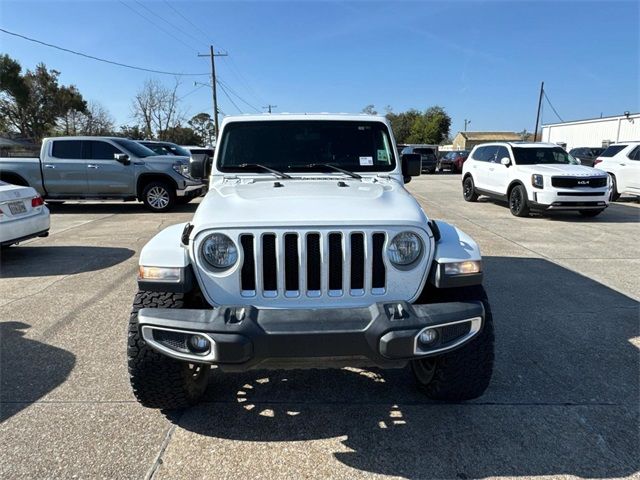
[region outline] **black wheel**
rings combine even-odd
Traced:
[[[526,189],[521,185],[516,185],[511,191],[509,197],[509,207],[511,212],[514,216],[521,217],[527,217],[529,214],[529,210]]]
[[[456,288],[441,290],[433,288],[420,297],[427,296],[430,303],[457,301],[481,301],[485,309],[485,320],[481,331],[477,336],[464,346],[452,352],[411,362],[413,374],[420,390],[430,398],[436,400],[453,402],[469,400],[480,397],[488,388],[492,376],[494,360],[494,335],[492,314],[486,293],[481,285],[472,287]]]
[[[463,184],[463,197],[465,201],[469,202],[473,202],[477,201],[478,197],[475,187],[473,179],[470,175],[464,179]]]
[[[175,189],[171,187],[166,183],[162,181],[152,181],[143,188],[142,199],[146,207],[153,212],[164,212],[170,210],[176,204],[176,198]]]
[[[620,197],[621,196],[617,189],[617,184],[616,177],[610,173],[610,177],[612,182],[612,188],[610,196],[610,201],[617,201]]]
[[[591,209],[589,210],[581,210],[579,211],[580,215],[584,217],[591,218],[595,217],[604,211],[606,209]]]
[[[142,338],[137,323],[138,311],[142,308],[160,307],[165,308],[184,308],[184,295],[177,293],[140,291],[136,295],[129,321],[127,355],[129,376],[135,397],[143,406],[166,410],[181,409],[195,404],[202,396],[206,390],[211,369],[209,365],[193,364],[176,360],[165,356],[150,348]]]

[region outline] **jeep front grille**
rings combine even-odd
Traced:
[[[315,297],[327,296],[334,297],[345,295],[354,297],[362,296],[366,293],[382,295],[386,292],[386,271],[383,255],[386,234],[381,232],[374,233],[329,231],[302,233],[291,232],[263,233],[259,235],[251,233],[240,234],[240,245],[244,259],[240,273],[241,293],[243,297],[252,297],[256,295],[273,298],[281,295],[287,298],[295,298],[300,296]]]

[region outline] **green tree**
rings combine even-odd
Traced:
[[[440,144],[445,139],[449,136],[451,123],[451,119],[442,107],[434,106],[429,108],[415,120],[411,126],[410,133],[408,137],[408,143]]]
[[[375,109],[375,105],[371,104],[369,104],[362,109],[361,113],[367,114],[370,115],[377,115],[378,113]]]
[[[213,119],[209,113],[198,113],[189,120],[188,124],[200,138],[199,144],[203,143],[210,146],[213,142],[215,127]]]
[[[0,116],[10,129],[35,142],[39,141],[45,136],[53,132],[59,121],[71,111],[86,113],[87,105],[82,96],[75,86],[64,86],[59,84],[60,71],[50,70],[42,63],[38,64],[34,71],[28,70],[23,74],[20,64],[6,54],[0,56]]]
[[[179,125],[170,128],[163,132],[163,140],[169,141],[181,145],[197,145],[201,144],[202,140],[200,136],[190,127],[183,127]]]
[[[411,109],[405,112],[395,114],[389,107],[386,116],[389,121],[390,121],[395,138],[397,143],[409,143],[409,138],[411,134],[411,130],[413,125],[421,115],[419,111],[415,109]]]
[[[141,129],[139,125],[132,125],[134,126],[126,125],[121,125],[119,131],[116,135],[136,140],[141,140],[145,139],[145,135],[143,129]]]

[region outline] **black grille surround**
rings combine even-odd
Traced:
[[[554,176],[551,179],[551,186],[558,188],[602,188],[607,186],[608,179],[606,176],[590,177],[576,177]]]

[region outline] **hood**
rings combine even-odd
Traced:
[[[325,177],[319,178],[285,180],[279,179],[225,179],[212,185],[208,193],[198,208],[192,222],[196,230],[220,227],[252,227],[352,225],[409,225],[423,227],[427,219],[419,204],[398,182],[392,179],[368,178],[361,180]]]
[[[567,164],[563,165],[547,164],[538,164],[536,165],[518,165],[518,167],[521,171],[550,176],[561,176],[582,177],[603,176],[603,172],[588,166],[576,165],[571,165]]]

